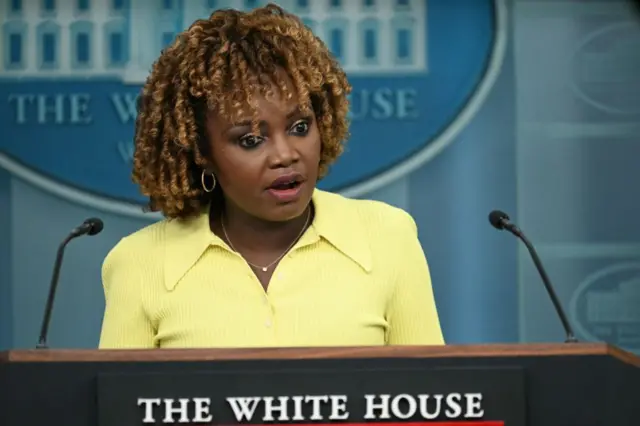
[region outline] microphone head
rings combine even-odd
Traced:
[[[89,218],[84,221],[83,226],[84,226],[88,227],[88,231],[87,234],[92,236],[97,234],[101,232],[103,230],[104,226],[103,222],[101,219],[97,218]]]
[[[499,230],[505,229],[505,223],[509,221],[510,219],[506,213],[499,210],[493,210],[489,215],[489,221],[493,227]]]

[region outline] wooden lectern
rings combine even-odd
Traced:
[[[148,424],[264,424],[345,425],[383,423],[387,425],[578,426],[640,426],[640,358],[607,344],[569,343],[430,347],[395,347],[180,350],[26,350],[0,352],[0,426],[130,426]]]

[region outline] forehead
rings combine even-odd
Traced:
[[[254,106],[260,116],[264,114],[270,115],[277,114],[277,115],[286,114],[299,107],[299,100],[293,87],[288,87],[285,93],[278,87],[273,85],[267,93],[263,94],[256,92],[252,93]],[[251,110],[248,105],[244,104],[239,106],[238,111],[238,115],[245,117],[251,115]]]
[[[289,78],[282,80],[285,92],[277,82],[271,82],[259,88],[255,88],[249,92],[250,96],[250,104],[242,95],[241,100],[235,96],[227,96],[222,102],[221,108],[213,112],[217,116],[215,121],[233,123],[244,122],[249,121],[255,118],[262,121],[271,121],[283,118],[295,111],[304,109],[297,97],[295,87]],[[223,111],[223,114],[218,114]]]

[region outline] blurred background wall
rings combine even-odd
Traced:
[[[493,208],[505,209],[535,243],[580,339],[610,342],[640,353],[640,198],[636,195],[640,172],[640,36],[638,12],[629,1],[405,0],[284,0],[276,3],[301,16],[342,61],[353,83],[353,134],[346,153],[320,187],[355,197],[382,200],[405,209],[415,217],[430,265],[445,338],[451,343],[562,341],[564,333],[526,251],[508,234],[494,231],[486,217]],[[35,346],[57,246],[65,235],[89,216],[101,216],[106,226],[99,236],[74,240],[67,250],[49,336],[51,347],[91,348],[97,345],[104,304],[99,272],[103,258],[119,239],[159,218],[139,212],[142,199],[129,179],[135,96],[160,50],[193,21],[223,6],[250,9],[265,2],[245,0],[0,0],[0,349]]]

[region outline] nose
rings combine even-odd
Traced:
[[[293,138],[283,134],[278,135],[273,135],[271,138],[269,161],[270,168],[285,168],[290,166],[299,160],[299,154],[294,144]]]

